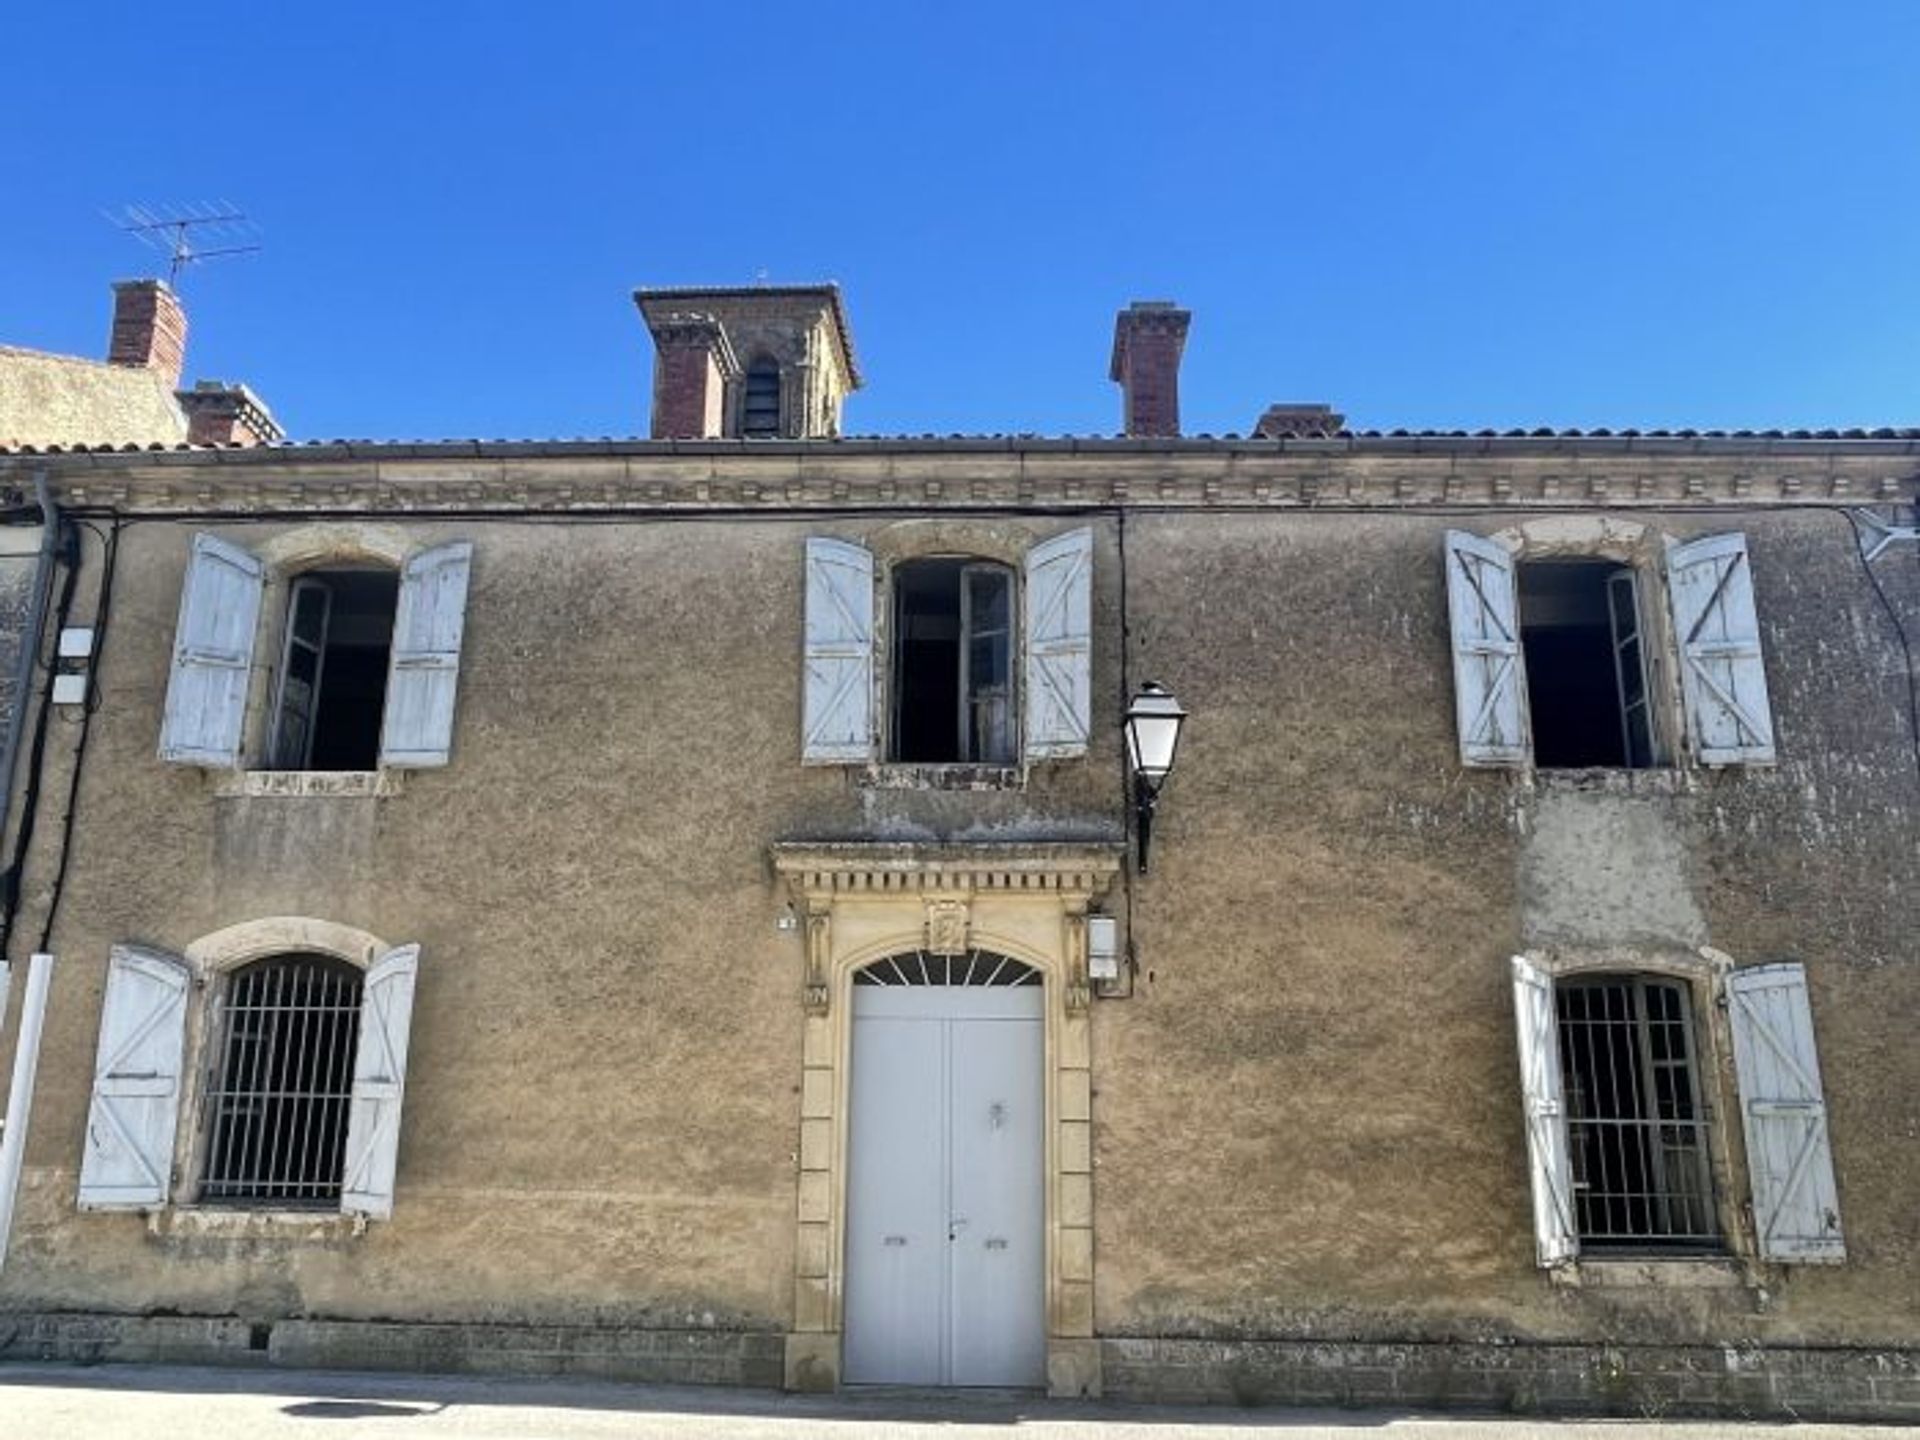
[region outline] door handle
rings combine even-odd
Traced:
[[[963,1230],[969,1223],[965,1217],[952,1217],[949,1222],[949,1241],[957,1239],[959,1231]]]

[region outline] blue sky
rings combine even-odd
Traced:
[[[189,274],[190,375],[249,381],[298,438],[643,434],[651,351],[628,296],[635,285],[839,280],[869,385],[849,403],[849,431],[1106,433],[1118,428],[1119,400],[1105,373],[1113,312],[1131,298],[1173,298],[1195,311],[1183,380],[1187,430],[1242,433],[1269,400],[1333,402],[1356,426],[1790,426],[1920,422],[1920,3],[1217,4],[427,4],[339,0],[297,7],[201,0],[193,5],[12,5],[0,20],[8,99],[0,155],[0,341],[95,355],[104,348],[110,284],[152,261],[98,213],[123,203],[234,200],[261,222],[267,250]]]

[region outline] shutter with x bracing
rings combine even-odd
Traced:
[[[1506,766],[1522,764],[1526,756],[1524,684],[1513,556],[1499,544],[1466,532],[1448,531],[1445,537],[1445,558],[1453,654],[1459,747],[1463,763],[1472,766]]]
[[[196,534],[183,587],[160,743],[160,757],[167,762],[233,768],[239,760],[254,645],[264,585],[264,565],[252,552],[205,533]]]
[[[1839,1263],[1845,1254],[1826,1113],[1804,968],[1797,964],[1777,964],[1734,970],[1726,980],[1737,1079],[1744,1116],[1754,1223],[1763,1259],[1796,1263]]]
[[[805,558],[805,636],[802,757],[804,763],[825,764],[864,763],[873,757],[873,646],[874,572],[872,554],[859,545],[824,537],[809,538]]]
[[[115,946],[110,952],[91,1101],[88,1114],[78,1189],[79,1208],[93,1210],[149,1208],[164,1205],[169,1196],[191,976],[185,962],[175,957],[130,946]]]
[[[1086,753],[1091,730],[1091,610],[1092,530],[1084,527],[1034,545],[1025,557],[1025,750],[1028,759],[1062,758]]]
[[[411,1019],[420,946],[409,944],[386,952],[369,967],[363,986],[360,1025],[351,1093],[341,1200],[342,1211],[386,1219],[392,1212]]]
[[[453,542],[412,556],[403,566],[396,609],[379,760],[384,766],[426,768],[449,764],[466,606],[473,549],[471,542]]]
[[[1512,961],[1513,992],[1538,1264],[1547,1267],[1573,1260],[1578,1251],[1572,1200],[1572,1181],[1554,989],[1550,975],[1524,958],[1516,956]]]
[[[1747,545],[1743,535],[1732,532],[1670,547],[1667,553],[1668,585],[1691,738],[1699,761],[1710,766],[1775,762],[1775,745]]]

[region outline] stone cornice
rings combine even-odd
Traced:
[[[933,891],[1002,892],[1071,892],[1088,896],[1103,893],[1120,866],[1125,847],[1116,842],[1013,842],[977,844],[854,842],[781,842],[772,847],[774,867],[798,898],[840,898],[865,894],[890,897]]]
[[[1176,508],[1329,509],[1538,509],[1909,503],[1920,493],[1920,440],[1754,440],[1613,437],[1575,440],[1347,436],[1315,441],[1081,441],[595,442],[527,444],[333,445],[239,449],[0,455],[0,485],[24,489],[43,471],[63,506],[154,514],[281,512],[434,513],[582,511],[778,511]]]

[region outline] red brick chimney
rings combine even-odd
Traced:
[[[188,419],[187,444],[194,446],[223,447],[251,447],[276,443],[285,435],[264,404],[244,384],[228,385],[218,381],[198,381],[192,390],[178,391],[176,397]]]
[[[739,380],[741,371],[723,326],[713,315],[696,311],[646,316],[656,347],[651,427],[655,439],[715,438],[723,434],[727,383]]]
[[[1122,385],[1124,398],[1124,433],[1130,437],[1177,437],[1180,433],[1178,379],[1180,365],[1191,314],[1167,301],[1136,301],[1117,314],[1109,378]]]
[[[156,279],[119,282],[114,285],[115,304],[107,363],[121,366],[150,369],[171,388],[179,386],[184,363],[188,321],[178,298],[166,284]]]

